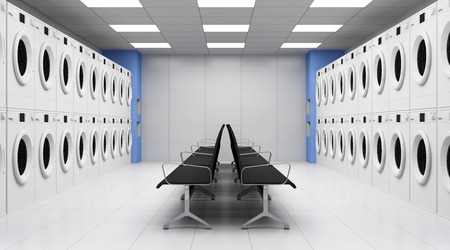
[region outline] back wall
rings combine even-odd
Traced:
[[[215,139],[222,123],[231,123],[237,138],[250,139],[262,147],[263,151],[273,152],[272,161],[306,161],[306,56],[302,55],[156,55],[142,55],[142,83],[141,87],[142,125],[142,161],[180,161],[180,152],[189,150],[191,145],[203,138],[211,138]],[[232,162],[232,157],[226,128],[223,133],[219,162]]]

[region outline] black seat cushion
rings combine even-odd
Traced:
[[[251,185],[254,184],[259,184],[263,185],[268,184],[268,185],[273,184],[282,184],[286,181],[286,177],[273,166],[269,165],[269,166],[250,168],[246,168],[242,173],[242,183]],[[295,188],[297,187],[289,180],[285,183]]]
[[[163,180],[157,185],[157,189],[158,188],[165,184],[169,184],[166,182],[168,181],[171,184],[183,185],[198,184],[203,184],[207,185],[211,183],[210,176],[210,171],[207,169],[195,167],[192,167],[180,165],[171,173],[165,178],[168,180]]]

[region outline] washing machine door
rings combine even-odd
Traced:
[[[349,97],[352,101],[355,97],[356,89],[356,70],[354,66],[355,65],[351,65],[348,70],[348,75]]]
[[[330,153],[329,151],[331,158],[334,158],[336,154],[336,144],[335,140],[336,140],[335,136],[335,132],[334,129],[330,129],[329,134],[330,149],[329,147]]]
[[[383,172],[384,166],[385,166],[386,156],[386,146],[384,133],[381,130],[377,129],[374,135],[373,142],[373,150],[374,166],[376,170],[380,173]]]
[[[397,42],[392,48],[390,62],[391,68],[390,72],[392,85],[395,90],[400,90],[402,89],[406,71],[406,62],[405,51],[403,46],[401,43]]]
[[[428,34],[424,31],[420,31],[417,35],[414,40],[412,54],[413,61],[412,66],[412,72],[413,78],[416,84],[420,85],[424,85],[426,82],[430,71],[431,65],[431,51],[432,49],[430,44],[430,40]]]
[[[324,78],[322,84],[322,101],[324,105],[327,105],[328,101],[328,83],[327,78]]]
[[[90,88],[91,98],[96,101],[99,94],[98,93],[98,88],[99,78],[98,67],[92,64],[90,74],[91,75],[90,80]]]
[[[321,152],[321,132],[319,128],[317,128],[316,131],[316,150],[317,154],[320,154]]]
[[[77,65],[77,72],[76,76],[77,90],[79,97],[84,97],[86,92],[86,87],[85,87],[87,83],[87,67],[85,62],[83,59],[79,59]]]
[[[330,99],[330,101],[333,105],[335,103],[336,95],[336,83],[335,76],[336,75],[332,74],[329,79],[329,83],[330,97],[329,95]]]
[[[111,152],[112,158],[116,158],[118,149],[118,141],[117,130],[114,128],[111,133]]]
[[[33,76],[34,63],[33,58],[34,58],[33,53],[33,46],[29,36],[26,31],[21,31],[17,33],[17,34],[14,40],[13,51],[13,67],[16,78],[20,85],[24,86],[28,84],[30,80]]]
[[[368,93],[370,81],[370,75],[369,64],[367,60],[365,59],[361,62],[360,67],[360,73],[361,71],[360,80],[360,85],[361,83],[360,89],[360,93],[362,97],[366,97]]]
[[[127,106],[130,106],[131,105],[132,95],[132,88],[131,83],[129,80],[127,83]]]
[[[338,156],[341,161],[343,161],[345,157],[345,134],[343,130],[344,129],[340,129],[338,133],[337,139],[338,145]]]
[[[431,171],[431,164],[432,158],[431,160],[432,155],[431,148],[428,136],[423,130],[419,130],[414,137],[412,145],[412,160],[411,164],[416,181],[423,186],[427,182]]]
[[[76,154],[78,166],[81,168],[85,167],[87,163],[87,152],[86,148],[87,140],[86,132],[82,129],[80,129],[77,135],[76,146]]]
[[[343,102],[345,97],[346,88],[345,87],[345,75],[343,70],[341,70],[338,75],[338,80],[337,78],[338,84],[338,93],[340,102]]]
[[[55,66],[55,53],[53,49],[47,42],[43,43],[40,50],[39,59],[39,71],[40,81],[42,86],[45,90],[49,90],[53,87],[55,80],[55,76],[54,78],[55,72],[54,70]]]
[[[125,101],[125,82],[123,78],[120,79],[119,90],[119,99],[120,105],[123,105]]]
[[[106,129],[104,129],[102,133],[102,142],[101,140],[102,155],[103,161],[106,161],[109,157],[109,152],[110,142],[109,131]]]
[[[376,77],[374,78],[376,79],[374,88],[377,94],[382,94],[384,89],[386,77],[386,65],[385,58],[383,52],[378,52],[374,58],[374,67],[375,71],[374,73]]]
[[[347,139],[348,157],[349,162],[352,164],[355,162],[356,156],[356,138],[355,133],[353,129],[350,129],[348,132]]]
[[[61,56],[60,63],[60,73],[59,71],[60,79],[60,83],[62,90],[64,94],[68,94],[72,89],[72,66],[72,58],[69,53],[65,52],[63,52]]]
[[[72,163],[73,155],[73,141],[72,136],[69,130],[67,130],[67,129],[63,131],[60,141],[60,161],[62,169],[64,172],[68,172],[72,166],[73,162]]]
[[[55,150],[55,145],[56,141],[54,136],[52,132],[49,130],[45,130],[40,138],[39,145],[39,164],[40,170],[43,176],[46,178],[51,176],[55,168],[55,159],[56,155]]]
[[[328,152],[328,137],[327,130],[325,129],[323,129],[322,134],[323,142],[322,144],[323,148],[323,152],[324,156],[326,156]]]
[[[440,41],[441,47],[438,49],[440,50],[441,58],[440,64],[441,64],[444,74],[449,78],[450,78],[450,21],[447,21],[447,22],[444,27],[443,31],[441,35],[441,43]]]
[[[123,128],[121,128],[119,134],[119,142],[120,148],[119,147],[120,151],[119,149],[120,156],[123,156],[125,152],[125,132]]]
[[[34,159],[33,150],[33,145],[30,137],[27,131],[23,130],[17,134],[13,146],[13,155],[11,156],[13,160],[13,170],[15,177],[17,181],[20,185],[25,185],[28,181],[33,170],[34,165],[33,163]]]
[[[91,133],[90,140],[90,156],[92,164],[96,164],[98,160],[99,149],[98,144],[99,137],[97,129],[93,129]]]
[[[132,129],[128,128],[127,133],[127,153],[129,154],[131,153],[132,141],[132,135],[131,130]]]
[[[319,107],[321,103],[321,86],[319,81],[317,81],[316,84],[316,97],[315,95],[316,101],[316,105]]]
[[[104,102],[107,102],[109,99],[109,87],[110,89],[109,82],[109,73],[106,71],[108,70],[103,70],[101,79],[101,86],[102,98]]]
[[[111,96],[112,102],[113,104],[117,102],[118,93],[117,88],[117,79],[116,75],[113,75],[111,81]]]
[[[399,130],[395,130],[391,138],[390,145],[390,160],[389,162],[394,175],[398,178],[400,178],[401,177],[403,173],[405,168],[406,154],[406,147],[404,137],[401,131]]]
[[[450,192],[450,132],[447,132],[443,141],[440,148],[440,154],[439,165],[441,169],[440,173],[442,173],[440,177],[448,192]]]
[[[370,154],[370,147],[369,136],[367,132],[367,130],[363,129],[360,131],[359,138],[359,148],[361,153],[359,155],[359,159],[360,165],[364,168],[366,168],[368,165]]]

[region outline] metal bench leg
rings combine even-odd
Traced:
[[[169,222],[165,224],[164,223],[163,229],[169,229],[169,225],[185,217],[189,217],[198,222],[203,224],[205,227],[205,229],[211,229],[211,227],[208,223],[201,219],[197,216],[190,212],[189,201],[190,194],[190,190],[189,185],[185,185],[184,187],[185,197],[184,204],[185,202],[185,207],[184,212],[179,215]]]
[[[288,230],[289,228],[289,224],[285,223],[282,221],[277,217],[270,213],[268,209],[268,185],[264,185],[263,194],[263,212],[253,218],[244,224],[243,224],[241,228],[243,229],[247,229],[249,224],[250,224],[264,217],[268,217],[284,225],[284,229]]]

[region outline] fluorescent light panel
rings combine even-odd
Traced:
[[[310,7],[313,8],[363,8],[367,6],[373,0],[314,0]]]
[[[316,48],[322,44],[320,43],[285,43],[280,47],[283,48]]]
[[[143,8],[142,4],[137,0],[79,0],[89,8]]]
[[[343,26],[341,25],[296,25],[296,26],[293,31],[294,32],[335,32],[341,28]]]
[[[207,47],[210,48],[243,48],[245,47],[245,43],[207,43]]]
[[[160,32],[156,25],[110,25],[110,27],[114,29],[117,32]]]
[[[249,25],[203,25],[204,32],[248,32],[249,28]]]
[[[171,48],[170,44],[166,43],[132,43],[130,44],[136,48]]]
[[[197,0],[198,6],[201,8],[253,8],[255,5],[256,0]]]

